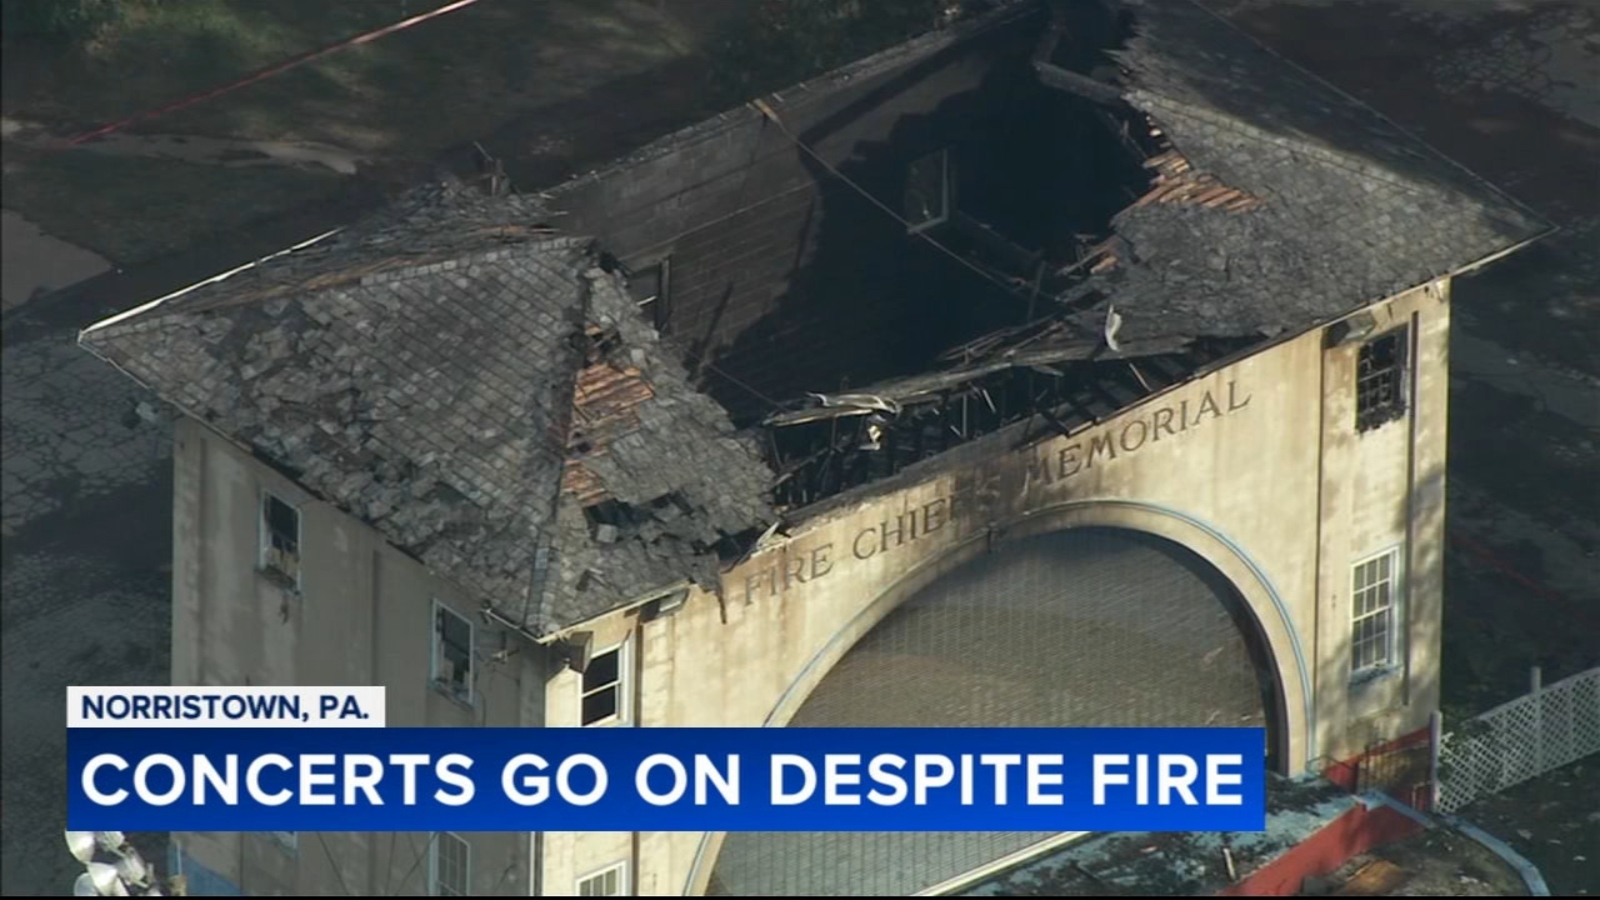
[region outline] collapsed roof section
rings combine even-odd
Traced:
[[[1201,370],[1280,335],[1296,333],[1515,248],[1550,230],[1545,223],[1363,105],[1277,56],[1191,0],[1130,0],[1097,4],[1059,0],[1033,59],[1041,84],[1087,101],[1149,175],[1148,186],[1070,261],[1055,261],[1029,279],[1010,272],[1012,282],[1032,281],[1036,295],[1022,325],[987,335],[944,355],[944,369],[832,395],[812,394],[769,416],[780,508],[804,506],[889,475],[978,437],[1015,426],[1020,444],[1085,427]]]
[[[1083,325],[1097,328],[1114,302],[1126,340],[1191,336],[1271,336],[1298,331],[1483,261],[1547,232],[1550,226],[1361,103],[1284,60],[1208,10],[1188,0],[1128,0],[1114,5],[1130,33],[1122,46],[1105,48],[1110,65],[1090,72],[1093,81],[1117,88],[1127,108],[1128,146],[1153,173],[1150,190],[1110,222],[1113,236],[1089,281],[1058,298]],[[1058,27],[1071,30],[1071,19],[1058,19]]]
[[[315,494],[375,527],[388,541],[480,597],[502,617],[542,635],[689,578],[715,590],[719,555],[731,536],[758,530],[773,518],[766,498],[772,475],[715,402],[699,393],[636,312],[616,278],[600,269],[590,245],[539,226],[545,212],[526,198],[485,196],[450,184],[419,189],[378,216],[346,231],[91,328],[80,341],[180,408],[275,465]]]

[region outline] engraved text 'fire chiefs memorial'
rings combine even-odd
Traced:
[[[829,541],[808,548],[791,543],[773,556],[771,563],[748,573],[742,580],[742,597],[747,604],[763,598],[775,598],[794,587],[829,576],[841,565],[867,560],[941,531],[955,520],[959,509],[969,505],[949,495],[886,517],[880,522],[858,530],[847,542]],[[1241,394],[1231,380],[1222,392],[1204,391],[1198,400],[1186,398],[1174,404],[1150,408],[1086,437],[1080,437],[1057,449],[1035,454],[1027,463],[1027,487],[1046,486],[1138,451],[1164,439],[1173,439],[1211,419],[1224,417],[1249,406],[1251,394]]]

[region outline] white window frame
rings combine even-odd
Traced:
[[[430,841],[428,860],[428,896],[472,896],[472,848],[471,843],[452,832],[434,832]],[[459,893],[441,894],[440,889],[440,868],[439,864],[442,841],[447,838],[455,841],[464,849],[463,891]]]
[[[952,187],[950,149],[946,147],[918,158],[913,161],[907,172],[908,180],[912,170],[931,159],[937,158],[940,165],[940,209],[939,214],[921,223],[908,223],[907,233],[913,235],[941,225],[948,221],[951,215],[952,197]]]
[[[432,600],[429,624],[430,656],[429,683],[437,690],[454,700],[470,707],[475,705],[476,645],[476,626],[470,617],[462,614],[436,598]],[[468,629],[468,642],[467,646],[468,666],[465,695],[458,694],[449,682],[441,677],[443,631],[440,622],[441,611],[464,621]]]
[[[1400,647],[1401,608],[1404,601],[1404,575],[1402,569],[1403,556],[1401,547],[1395,546],[1360,559],[1350,568],[1350,612],[1349,619],[1351,678],[1357,681],[1393,670],[1396,666]],[[1357,614],[1358,595],[1363,591],[1371,590],[1380,582],[1374,582],[1358,590],[1356,578],[1362,569],[1385,558],[1389,560],[1389,593],[1388,606],[1380,610]],[[1382,662],[1356,668],[1355,651],[1358,626],[1363,622],[1378,616],[1386,617]]]
[[[583,684],[586,674],[579,674],[578,693],[579,724],[583,727],[610,727],[628,724],[632,690],[631,677],[631,641],[625,640],[590,655],[590,667],[596,658],[615,651],[618,655],[617,680],[617,709],[612,715],[589,723],[583,723],[583,701],[589,696],[607,688],[601,687],[591,691],[585,689]]]
[[[268,515],[271,501],[275,500],[294,511],[295,515],[295,569],[293,575],[293,590],[300,591],[304,567],[303,512],[300,506],[290,501],[280,494],[264,487],[260,492],[256,511],[258,538],[258,550],[257,567],[264,572],[271,572],[285,577],[289,575],[269,560],[272,550],[272,530]]]
[[[599,879],[613,872],[618,872],[618,883],[617,892],[613,894],[591,894],[587,896],[630,896],[630,875],[629,862],[623,861],[611,864],[576,879],[574,886],[574,896],[585,896],[582,892],[585,883]]]

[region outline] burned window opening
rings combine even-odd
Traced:
[[[435,687],[457,700],[470,705],[474,697],[473,673],[474,653],[474,628],[471,620],[435,599],[434,604],[435,616],[430,678]]]
[[[288,588],[297,589],[300,583],[301,563],[301,529],[300,512],[296,507],[269,492],[262,493],[259,570]]]
[[[953,167],[950,151],[946,147],[915,161],[908,168],[906,180],[904,212],[908,233],[914,234],[942,224],[949,219],[952,211]]]
[[[1405,384],[1406,380],[1408,327],[1402,327],[1367,342],[1360,348],[1357,367],[1357,430],[1364,432],[1403,417],[1406,411]]]

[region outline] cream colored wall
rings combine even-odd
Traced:
[[[1354,362],[1358,344],[1325,350],[1322,330],[1290,340],[1140,404],[1107,423],[1018,452],[998,450],[866,500],[816,515],[724,577],[724,600],[697,590],[679,612],[642,624],[626,613],[582,626],[613,634],[633,631],[640,658],[637,723],[646,726],[782,725],[837,659],[880,618],[923,585],[982,551],[987,542],[1079,525],[1120,525],[1171,537],[1203,556],[1231,578],[1255,611],[1278,665],[1286,707],[1287,763],[1294,772],[1349,753],[1380,732],[1389,738],[1423,724],[1436,701],[1446,399],[1447,291],[1442,281],[1373,308],[1381,322],[1418,320],[1416,414],[1359,437],[1354,426]],[[1360,557],[1405,542],[1408,493],[1419,501],[1407,602],[1409,670],[1352,696],[1348,677],[1350,566]],[[634,873],[640,894],[702,891],[719,841],[692,834],[640,834]],[[587,871],[634,858],[631,835],[552,835],[545,862],[551,894]],[[550,681],[550,725],[577,725],[578,676],[566,671]],[[1414,461],[1408,453],[1414,417],[1418,444]]]
[[[1077,525],[1117,525],[1161,534],[1192,548],[1230,577],[1254,609],[1281,671],[1291,768],[1350,754],[1371,739],[1421,727],[1437,700],[1447,369],[1448,292],[1442,282],[1373,308],[1381,328],[1417,317],[1415,407],[1401,420],[1359,436],[1354,428],[1354,367],[1358,344],[1324,350],[1322,331],[1288,341],[1140,404],[1107,423],[1018,452],[969,446],[944,470],[814,514],[724,577],[724,599],[696,591],[679,611],[646,623],[626,612],[585,624],[598,650],[626,640],[632,672],[627,722],[616,726],[782,725],[841,655],[895,605],[995,541]],[[196,423],[184,422],[177,429],[173,668],[175,684],[386,684],[394,725],[578,725],[579,675],[563,669],[547,677],[541,652],[525,646],[495,678],[479,677],[486,696],[476,716],[428,688],[431,598],[437,596],[470,615],[476,606],[391,548],[370,528],[298,492],[293,485]],[[581,876],[624,862],[637,894],[669,894],[703,886],[718,843],[693,834],[546,833],[541,892],[570,894]],[[1349,679],[1349,568],[1360,556],[1405,545],[1410,566],[1403,614],[1409,622],[1401,672],[1353,691]],[[285,852],[262,835],[183,834],[186,852],[251,893],[335,893],[343,889],[314,836],[303,835],[298,855]],[[301,504],[305,599],[289,597],[254,572],[261,488]],[[368,835],[325,835],[351,889],[375,890],[409,870],[427,835],[380,840]],[[528,835],[472,835],[476,891],[525,892],[527,871]],[[402,891],[425,890],[426,864],[413,870]],[[500,638],[480,621],[479,645]]]
[[[501,646],[502,632],[481,620],[474,602],[386,544],[373,529],[302,492],[289,481],[197,423],[183,419],[175,432],[173,684],[183,685],[385,685],[390,726],[542,725],[545,671],[541,651],[506,635],[518,652],[503,664],[486,657]],[[284,849],[267,834],[179,834],[185,852],[250,894],[378,892],[426,893],[428,868],[425,855],[430,835],[315,834],[299,834],[297,851]],[[478,699],[470,709],[431,687],[432,603],[436,597],[473,621]],[[261,492],[266,489],[300,508],[302,588],[300,596],[285,591],[257,572]],[[526,835],[462,835],[471,845],[474,893],[526,893],[530,851]]]
[[[1414,398],[1408,416],[1361,434],[1355,427],[1355,373],[1360,343],[1333,348],[1323,358],[1327,386],[1324,420],[1322,559],[1318,613],[1328,625],[1319,636],[1317,682],[1319,719],[1341,726],[1330,729],[1323,752],[1336,759],[1355,755],[1371,743],[1424,728],[1438,701],[1442,604],[1449,328],[1449,282],[1441,282],[1374,308],[1374,336],[1414,322]],[[1390,675],[1356,684],[1351,683],[1350,630],[1353,564],[1391,548],[1399,548],[1403,578],[1399,618],[1409,623],[1396,643],[1397,666]]]

